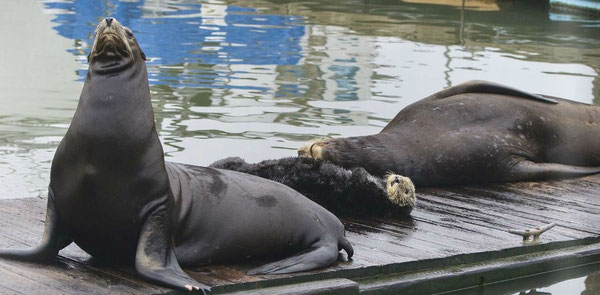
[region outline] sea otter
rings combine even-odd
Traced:
[[[251,164],[238,157],[231,157],[214,162],[210,167],[237,171],[258,176],[276,181],[289,186],[337,215],[355,216],[360,215],[375,216],[408,215],[416,205],[415,188],[410,179],[397,174],[389,173],[383,178],[371,175],[364,169],[359,167],[349,170],[328,162],[305,157],[292,157],[263,161],[255,164]]]

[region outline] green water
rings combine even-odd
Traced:
[[[565,18],[553,12],[544,1],[490,1],[430,0],[444,5],[390,1],[205,1],[45,1],[34,4],[48,21],[31,25],[38,17],[20,1],[7,0],[1,28],[11,41],[1,54],[0,135],[0,198],[29,197],[45,193],[53,152],[69,124],[87,68],[86,61],[95,24],[104,17],[113,16],[133,29],[149,59],[148,66],[158,130],[164,145],[168,160],[204,165],[227,156],[237,155],[251,161],[295,155],[295,150],[302,142],[317,136],[346,136],[376,133],[403,107],[436,91],[472,79],[482,79],[506,84],[526,90],[591,103],[600,100],[600,22],[588,19],[581,21],[556,21]],[[35,44],[28,29],[32,27],[50,32],[41,45]],[[18,79],[36,73],[35,78]]]
[[[0,34],[4,37],[0,52],[0,199],[45,195],[53,153],[69,125],[87,69],[86,60],[96,22],[110,15],[133,29],[146,55],[157,126],[168,160],[203,165],[228,156],[239,156],[251,161],[295,155],[302,142],[317,136],[352,136],[376,133],[402,108],[436,91],[472,79],[483,79],[514,86],[528,91],[562,97],[583,102],[600,104],[600,21],[591,17],[570,16],[551,9],[545,1],[443,0],[377,1],[121,1],[47,0],[43,2],[4,0],[0,12]],[[563,282],[572,293],[548,291],[553,294],[583,294],[588,279],[581,278]]]
[[[538,274],[533,276],[518,278],[512,280],[456,291],[445,292],[438,294],[451,295],[596,295],[600,294],[600,266],[596,263],[588,265],[555,272]]]

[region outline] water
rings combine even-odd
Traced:
[[[527,290],[512,294],[515,295],[539,294],[544,295],[578,294],[585,295],[595,295],[600,293],[600,271],[586,276],[570,279],[553,284],[549,286],[544,286]]]
[[[56,146],[68,128],[87,69],[86,57],[90,49],[95,25],[105,16],[112,16],[133,30],[148,58],[147,65],[158,129],[168,160],[203,165],[234,154],[251,161],[295,155],[297,147],[303,142],[317,136],[349,136],[376,133],[403,107],[436,91],[472,79],[482,79],[510,85],[532,92],[554,95],[588,103],[600,103],[600,20],[551,12],[545,1],[516,1],[470,0],[463,2],[459,0],[355,1],[191,1],[33,1],[3,0],[0,16],[0,34],[6,36],[0,51],[0,199],[44,195],[49,178],[49,169]],[[569,290],[584,290],[586,278],[564,281]],[[554,294],[567,294],[561,291],[548,291]]]
[[[117,1],[50,0],[37,3],[49,20],[37,26],[50,31],[43,46],[27,46],[32,34],[11,34],[10,38],[24,58],[0,57],[2,87],[0,117],[0,199],[44,195],[49,177],[49,168],[55,148],[68,127],[87,70],[86,60],[92,41],[94,27],[103,17],[112,16],[133,30],[148,58],[149,79],[158,128],[168,160],[203,165],[234,154],[251,161],[295,155],[297,147],[303,142],[317,136],[346,136],[376,133],[403,107],[436,91],[472,79],[483,79],[511,85],[529,91],[553,95],[589,103],[600,102],[600,21],[587,18],[566,18],[550,11],[545,1],[466,1],[463,9],[461,0],[353,1],[313,1],[307,2],[273,1]],[[1,5],[12,5],[11,10],[1,15],[4,30],[24,30],[38,18],[21,1],[9,0]],[[35,79],[16,80],[20,75],[38,73]],[[24,24],[17,26],[7,20],[10,14]],[[53,44],[64,44],[63,50],[52,50]],[[51,70],[40,71],[40,66],[52,64]],[[41,58],[50,53],[64,58]],[[435,6],[426,2],[446,3]]]
[[[594,263],[589,265],[548,273],[544,273],[533,276],[517,278],[513,280],[490,284],[484,286],[441,293],[447,295],[548,295],[595,295],[600,294],[600,265]]]

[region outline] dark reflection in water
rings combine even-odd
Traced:
[[[449,295],[471,295],[539,295],[593,295],[600,294],[600,266],[597,263],[575,268],[565,269],[557,272],[543,273],[538,275],[518,278],[513,280],[500,282],[458,291],[443,293]]]
[[[584,281],[585,289],[585,290],[581,292],[581,295],[591,295],[600,294],[600,272],[597,272],[586,277]]]
[[[316,136],[346,136],[376,133],[403,107],[438,90],[472,79],[483,79],[511,85],[529,91],[553,95],[590,103],[600,99],[600,20],[561,21],[567,18],[551,13],[546,1],[441,0],[371,1],[158,1],[119,1],[47,0],[42,2],[45,12],[53,15],[52,26],[59,36],[72,40],[72,47],[67,49],[80,66],[63,70],[77,73],[76,79],[83,81],[86,71],[86,58],[91,45],[95,24],[104,17],[112,16],[132,28],[148,58],[149,76],[158,129],[169,160],[204,165],[226,156],[237,155],[251,161],[294,155],[301,142]],[[19,115],[20,110],[10,105],[4,106],[11,114],[0,121],[12,132],[0,134],[0,188],[0,198],[30,196],[46,188],[52,155],[71,118],[77,96],[59,115],[49,115],[56,102],[48,101],[44,112],[33,118]],[[15,11],[30,19],[28,12]]]
[[[513,295],[537,294],[542,295],[559,295],[566,294],[595,295],[600,294],[600,272],[596,271],[596,272],[576,278],[572,278],[550,284],[550,285],[530,289],[516,293]],[[489,293],[482,292],[482,294],[487,294]]]

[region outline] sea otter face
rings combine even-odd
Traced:
[[[394,203],[401,206],[407,206],[414,207],[416,204],[416,196],[414,184],[412,182],[408,177],[404,177],[393,173],[386,174],[386,188],[388,195],[389,199]]]
[[[96,72],[113,72],[121,70],[141,59],[142,60],[146,59],[145,55],[141,50],[132,32],[129,28],[122,26],[115,18],[106,18],[100,22],[96,28],[94,41],[92,49],[88,57],[92,69]]]

